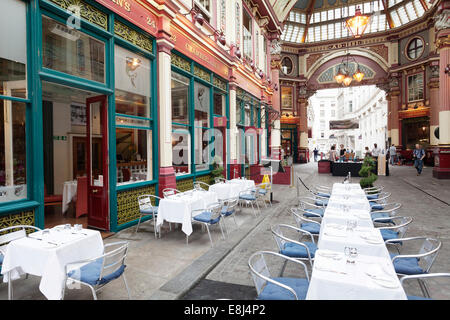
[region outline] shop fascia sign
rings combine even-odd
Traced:
[[[140,27],[144,30],[153,35],[156,35],[157,31],[157,20],[156,16],[149,12],[149,10],[145,8],[134,0],[95,0],[99,3],[113,11],[134,24]]]

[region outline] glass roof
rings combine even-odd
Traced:
[[[339,3],[334,7],[330,5],[324,6],[322,0],[322,6],[318,7],[317,2],[309,3],[315,7],[308,10],[308,0],[300,0],[294,7],[289,14],[285,23],[283,32],[281,36],[282,41],[294,43],[315,42],[350,37],[348,30],[344,25],[346,19],[354,15],[357,7],[361,8],[361,13],[371,15],[370,23],[365,31],[366,34],[380,32],[399,27],[415,20],[423,16],[426,11],[434,5],[428,0],[386,0],[389,10],[385,10],[382,0],[362,1],[347,1]]]

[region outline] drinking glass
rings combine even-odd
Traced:
[[[346,246],[344,249],[344,253],[347,258],[347,263],[353,264],[356,262],[356,258],[358,255],[358,251],[356,247],[350,247]]]

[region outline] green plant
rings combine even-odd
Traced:
[[[361,188],[373,187],[373,183],[377,180],[378,176],[372,172],[372,171],[375,166],[374,160],[372,157],[366,156],[364,159],[363,164],[359,172],[359,176],[362,177],[360,181],[360,184]]]
[[[223,163],[221,158],[217,156],[215,156],[212,163],[213,168],[211,172],[211,179],[210,183],[213,184],[215,179],[215,178],[219,177],[224,178],[223,173],[224,169],[221,163]]]

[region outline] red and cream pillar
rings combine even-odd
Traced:
[[[158,69],[157,73],[158,97],[159,155],[159,195],[162,196],[162,190],[169,187],[176,188],[176,179],[172,161],[172,112],[171,89],[171,51],[174,46],[170,40],[169,34],[170,30],[170,20],[162,16],[160,36],[157,40],[157,57]]]
[[[280,117],[273,122],[274,125],[271,131],[271,137],[270,141],[271,143],[270,147],[271,151],[271,158],[276,159],[281,159],[281,130]],[[279,73],[281,68],[281,62],[279,54],[272,54],[271,59],[271,70],[272,82],[279,89]],[[272,107],[279,112],[281,111],[280,104],[280,89],[274,91],[272,98]]]
[[[450,179],[450,93],[450,74],[445,72],[446,67],[450,67],[450,23],[448,19],[448,12],[450,9],[450,1],[443,1],[439,6],[435,16],[436,40],[436,45],[439,55],[439,138],[439,142],[434,154],[435,158],[435,165],[433,169],[433,177],[440,179]]]
[[[390,123],[391,131],[390,129],[391,140],[391,144],[394,144],[397,148],[401,147],[400,133],[399,126],[399,104],[400,92],[399,81],[397,77],[397,74],[393,74],[389,81],[389,85],[390,91],[389,90],[390,101],[389,105],[390,119]]]
[[[439,143],[439,138],[435,135],[435,131],[439,126],[439,113],[440,109],[439,102],[439,62],[435,61],[430,64],[431,73],[431,77],[428,81],[429,97],[430,117],[430,147],[436,147]]]
[[[306,86],[302,85],[299,89],[298,101],[299,125],[299,138],[298,155],[298,159],[300,163],[307,163],[308,138],[308,134],[307,113],[307,107],[308,99],[306,95]]]

